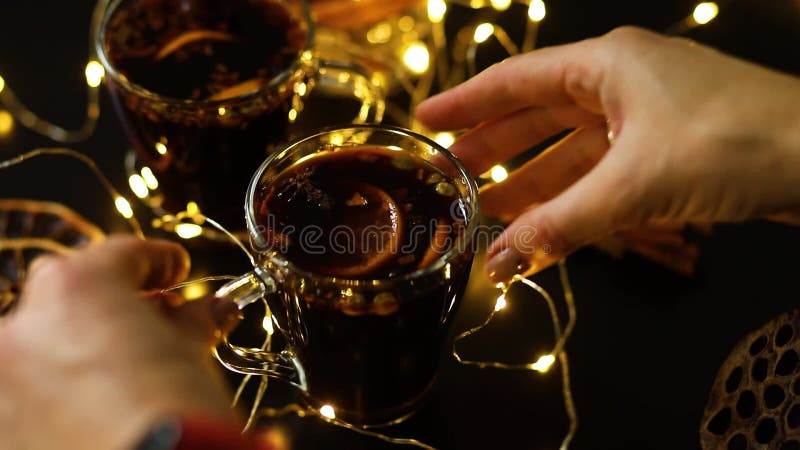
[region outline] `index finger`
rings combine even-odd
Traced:
[[[470,128],[484,121],[535,106],[577,105],[595,113],[602,113],[598,92],[603,72],[594,55],[595,39],[570,44],[551,47],[512,57],[487,69],[459,86],[430,98],[419,105],[415,112],[417,119],[430,128],[441,130]]]
[[[132,237],[114,236],[99,244],[87,248],[67,256],[48,256],[37,259],[30,269],[26,283],[25,291],[38,287],[46,288],[54,283],[60,284],[65,290],[74,291],[92,287],[120,292],[159,289],[183,280],[188,275],[189,265],[189,256],[181,246],[170,242],[158,240],[142,240]]]

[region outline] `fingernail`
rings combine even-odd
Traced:
[[[225,299],[215,298],[215,302],[212,308],[212,312],[215,322],[220,330],[227,332],[232,330],[244,317],[243,313],[239,309],[237,305],[233,302]]]
[[[530,263],[518,252],[512,248],[506,248],[498,253],[487,262],[486,270],[492,282],[509,282],[515,275],[526,273],[531,267]]]

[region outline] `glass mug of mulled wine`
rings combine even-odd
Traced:
[[[128,163],[128,172],[145,174],[144,179],[151,191],[147,201],[158,213],[181,212],[192,201],[202,213],[234,229],[242,229],[240,207],[229,200],[244,195],[252,170],[282,143],[303,130],[304,106],[327,86],[339,96],[337,104],[349,104],[349,113],[332,111],[324,121],[328,124],[380,122],[383,112],[383,94],[370,80],[367,73],[352,64],[322,61],[316,56],[314,46],[314,27],[307,4],[301,0],[113,0],[107,6],[94,37],[96,52],[106,71],[108,84],[116,108],[135,151]],[[310,108],[318,117],[320,108]]]
[[[466,285],[474,254],[472,242],[478,222],[478,188],[463,166],[451,153],[427,138],[402,129],[378,125],[355,125],[327,130],[295,142],[269,157],[254,175],[246,195],[246,219],[255,261],[254,270],[221,288],[216,295],[224,301],[234,301],[241,308],[265,297],[276,328],[286,340],[286,348],[278,353],[233,345],[226,337],[216,351],[217,358],[228,368],[241,373],[274,376],[291,382],[300,389],[310,408],[332,405],[338,418],[362,427],[395,423],[414,412],[434,381],[453,317]]]

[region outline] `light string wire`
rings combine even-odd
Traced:
[[[145,238],[141,225],[135,216],[129,202],[123,197],[97,165],[94,160],[84,154],[74,150],[66,148],[56,148],[38,148],[19,155],[4,161],[0,162],[0,170],[7,169],[27,161],[33,158],[45,156],[63,156],[77,160],[87,167],[101,184],[106,191],[113,200],[117,210],[128,223],[135,235],[141,239]]]
[[[477,72],[477,51],[479,46],[493,36],[509,56],[532,50],[536,47],[539,25],[546,15],[545,3],[541,0],[515,1],[429,0],[427,17],[432,33],[426,40],[424,51],[417,53],[425,57],[424,69],[416,80],[412,74],[400,73],[397,80],[411,99],[408,109],[387,101],[387,113],[410,128],[425,132],[413,119],[413,111],[419,103],[430,95],[435,87],[442,92]],[[567,449],[577,429],[578,421],[570,385],[568,358],[564,348],[575,326],[576,311],[565,260],[559,263],[559,275],[567,308],[568,320],[563,332],[553,300],[547,292],[533,281],[517,276],[511,282],[520,282],[535,290],[543,297],[550,311],[556,342],[551,353],[530,364],[506,364],[501,362],[463,360],[456,350],[457,342],[479,331],[490,323],[506,301],[505,296],[508,286],[504,286],[495,308],[483,323],[459,335],[453,342],[453,355],[460,364],[509,370],[520,370],[546,372],[558,358],[562,379],[562,394],[570,426],[560,448]],[[93,12],[88,61],[85,72],[88,89],[85,122],[79,130],[67,130],[41,118],[23,104],[0,74],[0,104],[22,125],[57,142],[70,143],[84,140],[93,134],[100,113],[98,89],[105,75],[104,69],[96,60],[94,49],[95,36],[109,0],[99,0]],[[497,11],[506,10],[513,3],[527,4],[529,18],[521,47],[517,46],[502,27],[479,19],[459,31],[451,54],[444,26],[448,5],[459,4],[476,10],[492,8]],[[292,404],[280,409],[260,408],[268,386],[268,377],[260,377],[259,387],[243,432],[250,429],[260,417],[280,417],[291,413],[301,417],[315,417],[332,425],[393,444],[429,449],[435,448],[414,439],[395,438],[351,425],[324,412]],[[78,159],[90,169],[113,199],[117,210],[127,221],[135,234],[141,238],[145,237],[129,203],[115,188],[90,157],[69,149],[52,148],[34,150],[0,163],[0,171],[40,155],[62,155]],[[720,10],[715,2],[704,2],[697,5],[693,13],[667,30],[668,34],[683,34],[714,19]],[[240,248],[253,264],[254,258],[242,241],[212,219],[202,216],[205,220]],[[265,311],[264,328],[267,333],[261,348],[266,351],[271,350],[273,332],[271,312],[264,299]],[[235,277],[221,275],[201,278],[177,284],[162,291],[168,292],[200,283],[229,280]],[[253,379],[253,375],[245,375],[232,400],[232,408],[239,402],[248,383]],[[447,147],[454,139],[453,133],[441,133],[436,136],[436,141]],[[496,166],[492,171],[494,181],[501,181],[508,174],[502,166]],[[8,133],[14,121],[0,129],[0,136]],[[429,47],[433,49],[434,63],[431,70]],[[494,19],[495,13],[484,13],[482,17]],[[448,53],[453,61],[448,70]],[[471,35],[466,42],[462,37]]]
[[[547,372],[558,358],[562,381],[562,395],[566,412],[569,422],[569,427],[560,447],[561,450],[567,450],[578,428],[578,418],[571,389],[569,366],[567,354],[564,349],[574,328],[577,318],[577,311],[565,259],[558,262],[559,279],[563,292],[568,318],[566,325],[562,331],[561,321],[554,301],[550,294],[545,289],[535,282],[520,275],[515,275],[509,284],[497,284],[501,292],[497,299],[493,309],[482,323],[457,335],[452,344],[452,355],[459,364],[466,366],[474,366],[481,369],[490,368],[503,370]],[[535,362],[520,364],[511,364],[498,361],[480,361],[464,359],[458,351],[458,343],[463,340],[481,331],[491,323],[497,314],[507,307],[507,290],[515,283],[521,283],[534,290],[540,295],[546,304],[550,313],[555,341],[553,348],[550,353],[543,355]]]
[[[109,0],[99,0],[93,11],[91,21],[91,31],[89,35],[89,60],[85,68],[85,73],[87,88],[85,118],[81,127],[75,130],[66,129],[40,117],[20,100],[5,80],[0,73],[0,105],[5,108],[11,117],[30,130],[60,143],[69,144],[84,141],[93,135],[100,113],[100,101],[99,89],[105,74],[104,68],[97,60],[97,56],[94,47],[96,34],[100,27],[101,22]]]

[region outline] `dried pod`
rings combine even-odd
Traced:
[[[753,448],[782,450],[800,449],[800,338],[800,309],[784,314],[751,333],[738,343],[720,369],[712,387],[701,424],[700,436],[703,449],[749,449]]]
[[[52,253],[66,253],[72,249],[100,241],[104,238],[104,233],[97,227],[70,209],[55,203],[13,199],[0,199],[0,316],[9,311],[17,301],[26,275],[27,268],[34,259],[40,255]]]

